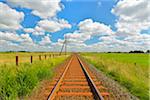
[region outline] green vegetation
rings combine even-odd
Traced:
[[[103,71],[106,75],[112,78],[117,81],[122,85],[126,87],[132,94],[136,96],[142,100],[148,100],[149,98],[149,80],[148,76],[149,72],[149,55],[147,54],[137,54],[119,53],[83,53],[82,55],[91,63],[99,70]]]
[[[29,95],[34,88],[39,84],[39,82],[45,79],[51,79],[52,76],[54,72],[53,71],[54,66],[55,66],[62,62],[67,58],[63,56],[59,57],[53,58],[50,58],[46,60],[38,61],[34,61],[32,64],[28,63],[22,63],[18,66],[14,66],[16,65],[14,64],[9,63],[8,65],[4,64],[4,63],[0,65],[0,100],[15,100],[24,96]],[[6,58],[9,59],[9,57]],[[14,55],[13,52],[12,54]],[[28,55],[30,54],[25,54]],[[9,56],[11,57],[10,54]]]

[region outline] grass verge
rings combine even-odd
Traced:
[[[46,79],[50,79],[52,76],[54,72],[53,71],[54,66],[55,66],[64,61],[66,57],[56,57],[58,58],[54,58],[41,61],[37,61],[32,64],[27,63],[23,63],[18,66],[18,67],[14,65],[0,65],[0,100],[16,100],[18,98],[22,98],[24,96],[29,95],[34,88],[35,87],[37,86],[40,81]]]
[[[148,100],[149,98],[149,83],[148,85],[149,80],[148,75],[149,72],[148,57],[150,55],[146,54],[126,54],[120,53],[122,54],[113,53],[107,54],[109,53],[85,53],[83,54],[82,54],[85,58],[99,70],[103,71],[106,75],[110,77],[116,81],[117,81],[123,86],[127,88],[131,93],[139,98],[141,99],[139,100]]]

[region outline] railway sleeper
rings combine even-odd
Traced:
[[[60,92],[91,92],[91,90],[89,89],[80,89],[76,88],[72,89],[64,89],[60,88]]]
[[[53,100],[94,100],[93,96],[58,96],[58,97]]]
[[[88,80],[84,79],[64,79],[65,82],[73,82],[71,81],[75,82],[73,81],[78,82],[86,82]],[[100,82],[96,79],[93,79],[94,82],[98,82],[96,81]]]

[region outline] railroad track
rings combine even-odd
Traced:
[[[51,82],[50,86],[48,86],[52,89],[48,92],[47,96],[47,100],[108,100],[113,99],[113,95],[107,91],[107,88],[103,87],[101,83],[96,77],[89,69],[87,65],[83,62],[77,54],[73,54],[70,58],[62,68],[60,72],[55,78],[54,82]]]

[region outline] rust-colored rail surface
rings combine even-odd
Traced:
[[[55,80],[50,85],[51,90],[50,90],[48,95],[47,93],[47,99],[50,100],[108,100],[113,99],[113,95],[109,92],[107,90],[101,83],[96,77],[88,68],[88,66],[84,64],[86,62],[83,62],[77,54],[73,54],[63,67],[61,71]]]

